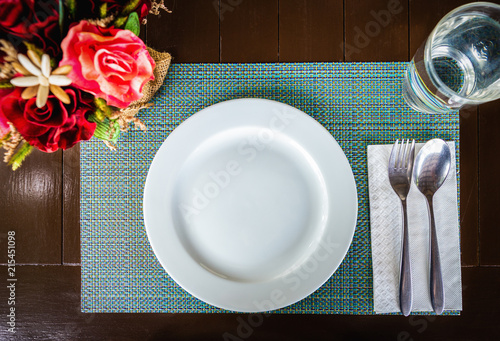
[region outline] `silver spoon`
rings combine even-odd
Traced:
[[[430,293],[432,306],[436,314],[441,314],[444,309],[444,290],[436,229],[433,208],[433,197],[435,193],[441,186],[445,180],[449,172],[451,165],[451,153],[447,144],[442,139],[434,139],[429,141],[422,147],[415,160],[413,178],[416,185],[422,194],[426,197],[430,220]]]

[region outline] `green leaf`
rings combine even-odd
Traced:
[[[130,0],[123,8],[122,13],[121,11],[121,16],[126,16],[135,10],[138,6],[141,0]]]
[[[107,117],[102,121],[100,121],[93,116],[89,116],[89,121],[96,123],[96,128],[94,134],[94,136],[102,140],[109,141],[113,143],[116,143],[120,134],[120,128],[118,123],[116,120],[110,121]]]
[[[107,3],[105,2],[106,3],[102,3],[99,9],[100,17],[102,19],[106,18],[107,14]]]
[[[11,165],[13,171],[17,170],[21,165],[25,158],[32,152],[33,148],[33,146],[32,146],[26,142],[23,143],[23,144],[18,150],[11,158],[8,163],[8,165]]]
[[[115,23],[113,23],[116,28],[123,28],[123,27],[126,22],[127,18],[126,16],[124,17],[119,17],[113,22]]]
[[[14,85],[9,82],[11,81],[3,81],[5,82],[0,82],[0,89],[5,89],[12,88],[16,87]]]
[[[124,28],[132,32],[137,36],[139,36],[140,30],[140,23],[138,14],[136,12],[132,12],[129,16]]]
[[[129,16],[129,14],[133,13],[141,2],[141,0],[131,0],[129,1],[128,1],[119,14],[117,18],[114,22],[114,26],[118,28],[123,28],[123,27],[126,23]],[[135,33],[132,29],[131,31]]]
[[[101,98],[95,97],[94,99],[94,103],[98,109],[99,108],[103,109],[105,109],[103,108],[107,106],[107,104],[106,100],[105,100]]]
[[[96,109],[93,115],[93,119],[94,117],[96,121],[92,120],[92,122],[102,122],[106,118],[105,114],[101,109],[97,108]]]
[[[71,18],[74,19],[76,15],[76,9],[77,5],[76,4],[76,0],[65,0],[65,3],[67,7]],[[61,1],[63,0],[59,0]]]
[[[106,117],[111,117],[114,112],[110,106],[108,106],[106,100],[99,98],[95,97],[97,98],[94,98],[94,102],[96,109],[95,114],[99,121],[103,121]]]

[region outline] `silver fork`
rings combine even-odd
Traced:
[[[412,140],[411,145],[407,138],[406,143],[402,140],[400,145],[398,138],[394,145],[389,160],[388,173],[390,183],[394,191],[399,197],[401,201],[403,216],[403,224],[400,278],[399,291],[400,309],[404,316],[408,316],[411,312],[412,306],[412,286],[408,229],[407,206],[407,196],[410,189],[415,149],[415,141]]]

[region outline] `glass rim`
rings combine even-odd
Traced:
[[[442,24],[453,16],[458,12],[464,11],[464,10],[475,7],[490,8],[498,11],[500,17],[500,5],[489,2],[473,2],[471,3],[465,4],[454,9],[447,13],[436,25],[426,41],[424,49],[424,63],[432,82],[435,83],[437,89],[449,97],[458,99],[470,103],[484,103],[480,100],[473,100],[467,97],[465,97],[454,91],[450,88],[438,77],[436,77],[437,72],[433,65],[430,61],[432,60],[431,51],[432,51],[431,46],[437,32],[437,30]]]

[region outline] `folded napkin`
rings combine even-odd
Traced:
[[[399,312],[399,286],[402,233],[402,212],[400,200],[391,187],[388,177],[388,162],[393,145],[374,145],[367,148],[371,235],[374,289],[374,309],[376,313],[384,313]],[[455,161],[452,166],[445,182],[434,196],[434,207],[445,294],[445,310],[462,310],[461,274],[456,170]],[[433,311],[430,298],[429,285],[429,221],[425,198],[412,182],[408,198],[408,221],[413,291],[413,300],[412,311]],[[447,142],[451,150],[452,160],[456,160],[454,142]],[[423,145],[416,144],[415,156]]]

